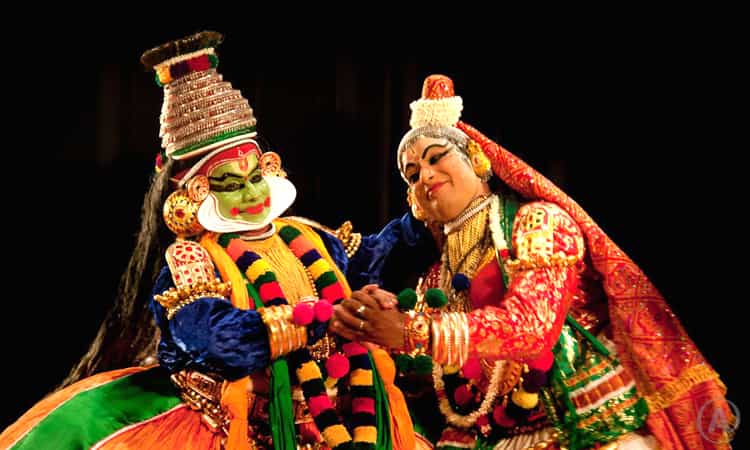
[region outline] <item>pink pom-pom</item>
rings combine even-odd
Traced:
[[[321,395],[312,397],[307,401],[310,413],[314,417],[318,416],[321,412],[332,408],[332,404],[329,398],[326,394]]]
[[[465,363],[462,368],[463,376],[468,379],[477,380],[481,378],[482,373],[482,369],[481,364],[478,358],[470,358]]]
[[[313,308],[314,310],[315,319],[319,322],[326,322],[331,318],[332,314],[332,305],[328,301],[323,300],[316,302]]]
[[[469,404],[473,397],[470,387],[466,385],[461,385],[456,388],[453,395],[456,404],[460,406],[465,406]]]
[[[344,355],[336,353],[338,354],[331,355],[326,362],[326,370],[329,377],[337,378],[341,378],[346,375],[349,371],[350,367],[348,359]]]
[[[305,326],[311,323],[313,319],[314,314],[313,307],[308,303],[300,303],[295,306],[293,313],[293,319],[295,324],[299,326]]]
[[[494,408],[493,413],[493,419],[495,423],[502,427],[506,427],[507,428],[512,427],[517,423],[513,419],[508,416],[503,405],[499,405]]]

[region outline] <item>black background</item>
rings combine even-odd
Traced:
[[[463,119],[517,154],[564,188],[645,272],[664,295],[692,337],[730,389],[727,396],[739,406],[745,381],[737,360],[745,354],[743,302],[747,301],[745,199],[745,169],[740,161],[747,150],[747,113],[746,78],[740,75],[739,29],[710,17],[682,21],[672,16],[616,24],[604,19],[580,27],[553,20],[520,25],[505,17],[485,27],[471,23],[404,21],[395,19],[356,34],[348,26],[334,28],[252,21],[231,25],[209,20],[182,25],[178,23],[41,27],[24,35],[31,45],[5,93],[20,96],[11,113],[20,119],[5,131],[17,139],[6,148],[12,181],[8,181],[6,262],[12,267],[3,323],[6,346],[0,426],[5,427],[55,386],[86,349],[106,311],[131,251],[142,199],[159,145],[157,121],[163,95],[150,73],[138,64],[142,50],[206,28],[226,33],[219,50],[219,72],[248,98],[258,120],[258,129],[280,155],[299,193],[292,213],[307,216],[333,227],[351,219],[359,232],[375,232],[391,218],[406,211],[404,187],[395,167],[394,150],[409,121],[408,103],[418,97],[424,77],[434,72],[450,75],[464,101]]]

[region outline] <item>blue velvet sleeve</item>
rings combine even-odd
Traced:
[[[349,259],[347,256],[343,245],[339,239],[325,232],[320,232],[318,233],[331,257],[342,273],[346,273]]]
[[[377,284],[395,292],[409,286],[413,287],[416,277],[428,269],[430,263],[436,261],[439,255],[429,231],[422,223],[413,218],[412,214],[406,213],[401,218],[390,221],[379,233],[363,237],[359,250],[349,260],[347,270],[347,277],[352,289],[358,289],[367,284]]]
[[[200,299],[182,308],[169,322],[166,318],[166,310],[152,298],[151,306],[162,335],[158,353],[160,363],[171,372],[187,368],[208,372],[217,373],[230,380],[239,378],[269,365],[269,347],[266,329],[257,311],[236,309],[227,300],[209,297]],[[153,293],[160,293],[172,286],[171,276],[168,267],[164,267],[157,280]]]

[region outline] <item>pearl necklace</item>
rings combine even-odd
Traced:
[[[469,207],[456,218],[446,223],[443,230],[445,235],[450,234],[459,229],[466,221],[485,208],[491,200],[493,196],[485,195],[479,203],[472,207]]]

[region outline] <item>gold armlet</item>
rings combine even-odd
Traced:
[[[270,352],[272,360],[276,359],[298,349],[307,346],[307,330],[305,326],[300,326],[293,323],[292,316],[292,307],[289,305],[279,305],[277,306],[270,306],[259,310],[261,317],[268,331]]]
[[[347,257],[352,257],[356,252],[361,244],[362,237],[361,233],[353,233],[352,231],[353,227],[351,221],[345,221],[334,233],[344,246]]]
[[[209,281],[202,281],[177,288],[171,288],[160,295],[155,295],[153,298],[167,310],[167,317],[170,321],[180,309],[188,305],[201,298],[210,297],[228,298],[231,293],[231,283],[214,279]]]

